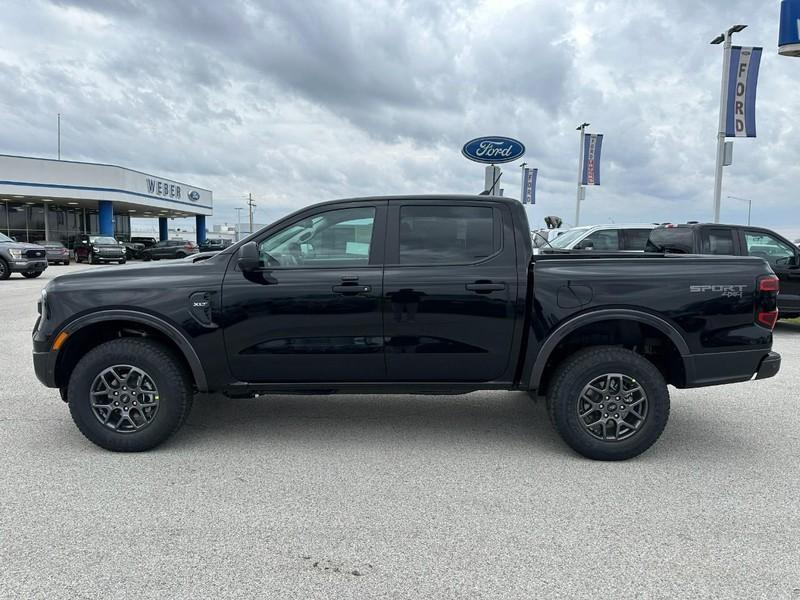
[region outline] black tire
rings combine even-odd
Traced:
[[[187,254],[182,252],[180,252],[176,253],[176,259],[181,259],[186,258]]]
[[[609,346],[587,348],[571,356],[559,365],[549,387],[548,400],[548,412],[555,429],[566,443],[577,452],[590,459],[611,461],[624,460],[637,456],[652,446],[663,432],[669,417],[670,400],[666,382],[656,367],[646,359],[630,350]],[[610,396],[604,396],[595,388],[588,387],[608,374],[620,375],[618,382],[631,381],[640,391],[634,392],[639,400],[625,395],[624,386],[620,396],[613,395],[620,384],[610,383]],[[646,412],[641,420],[632,407],[643,404]],[[607,426],[619,439],[606,439]],[[629,398],[627,407],[619,402],[617,398]],[[598,406],[619,412],[608,413],[598,410]],[[588,388],[592,397],[588,399],[584,392]],[[629,421],[612,419],[620,415]],[[592,426],[596,417],[602,424]],[[592,398],[597,401],[611,404],[593,404]],[[587,415],[583,420],[581,414]]]
[[[66,266],[69,266],[70,265],[70,261],[68,259],[66,262],[65,260],[63,264]]]
[[[119,261],[118,262],[119,265],[123,265],[126,264],[126,259],[123,259]]]
[[[22,273],[23,277],[30,279],[39,277],[43,272],[44,271],[32,271],[28,272],[24,272]]]
[[[7,280],[10,276],[11,273],[10,268],[6,261],[0,257],[0,280]]]
[[[91,252],[89,255],[89,263],[92,264],[97,264],[100,262],[99,261],[96,257],[94,252]]]
[[[148,262],[151,260],[151,256],[148,254],[146,254],[142,256],[143,261]]]
[[[193,397],[191,381],[179,359],[168,348],[157,342],[146,339],[122,338],[103,343],[90,351],[78,362],[70,377],[68,391],[68,400],[71,416],[83,435],[99,446],[109,450],[121,452],[138,452],[148,450],[164,442],[181,427],[191,408]],[[101,373],[117,364],[133,367],[146,373],[155,385],[156,391],[157,408],[151,420],[140,429],[131,431],[117,431],[110,425],[104,425],[92,407],[91,392]],[[114,408],[114,417],[109,421],[115,421],[121,413],[122,408]],[[131,418],[135,409],[131,408]]]

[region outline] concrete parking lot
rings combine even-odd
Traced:
[[[800,326],[779,324],[774,345],[784,358],[782,372],[771,380],[696,390],[672,390],[672,418],[661,440],[645,455],[624,463],[593,463],[572,453],[551,430],[543,408],[521,393],[475,393],[462,397],[392,396],[273,397],[247,400],[200,396],[186,426],[167,444],[146,454],[114,454],[95,447],[78,433],[56,391],[40,386],[31,368],[30,339],[39,291],[53,276],[81,269],[115,266],[51,266],[40,279],[26,280],[17,275],[0,283],[0,591],[2,598],[210,598],[221,597],[298,598],[800,598],[800,417],[796,384],[800,379]]]

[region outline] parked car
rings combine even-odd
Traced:
[[[144,244],[140,243],[128,242],[123,242],[123,245],[125,248],[126,259],[128,260],[141,258],[141,253],[145,248]]]
[[[605,225],[584,226],[573,228],[549,242],[551,246],[559,250],[573,249],[578,250],[613,251],[632,251],[643,252],[650,232],[655,226],[654,224],[609,224]]]
[[[681,257],[643,253],[568,252],[533,255],[526,210],[519,201],[496,197],[440,196],[342,200],[304,208],[203,261],[174,261],[169,264],[66,274],[48,282],[41,299],[33,337],[35,372],[45,385],[59,389],[79,430],[94,443],[115,451],[142,451],[162,443],[185,422],[195,392],[218,392],[240,398],[276,393],[464,393],[480,390],[522,390],[547,397],[547,411],[558,433],[574,449],[592,459],[621,460],[640,454],[654,443],[666,425],[670,405],[667,385],[688,388],[772,377],[780,368],[780,356],[771,351],[778,281],[765,259],[748,257]]]
[[[217,251],[222,250],[228,247],[232,244],[232,241],[227,239],[207,239],[198,245],[201,252],[212,251]]]
[[[34,278],[39,276],[48,266],[45,247],[34,244],[18,242],[12,238],[0,233],[0,280],[7,280],[14,271],[20,273],[26,278]]]
[[[75,237],[73,250],[76,262],[88,262],[95,264],[103,262],[116,262],[119,264],[125,264],[126,260],[126,253],[124,245],[113,237],[108,236],[79,234]]]
[[[553,240],[569,231],[570,231],[569,227],[564,229],[540,229],[531,231],[532,242],[534,248],[548,247]]]
[[[70,265],[70,256],[69,251],[63,243],[59,241],[49,241],[47,240],[38,242],[39,245],[45,248],[48,264],[57,264]]]
[[[141,258],[146,261],[164,259],[173,259],[184,258],[189,255],[197,253],[198,249],[197,245],[191,241],[175,239],[171,240],[161,241],[149,248],[144,249],[141,253]]]
[[[780,318],[794,318],[800,316],[800,249],[784,237],[769,229],[744,225],[731,225],[704,223],[689,223],[685,224],[665,224],[652,230],[646,248],[647,252],[736,256],[755,256],[766,260],[780,280],[780,293],[778,297],[778,307],[780,311]]]
[[[152,237],[131,237],[130,240],[131,243],[135,243],[142,244],[144,248],[149,248],[155,245],[159,241]]]

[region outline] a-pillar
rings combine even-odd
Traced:
[[[159,217],[159,240],[164,241],[168,240],[169,231],[168,224],[168,219],[165,217]]]
[[[198,244],[205,242],[206,238],[206,228],[205,215],[196,215],[196,240]]]
[[[98,202],[99,212],[99,234],[103,236],[114,236],[113,205],[111,201],[101,201]]]

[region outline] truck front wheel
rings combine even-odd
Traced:
[[[573,355],[560,364],[551,384],[548,396],[548,412],[555,429],[566,443],[585,457],[597,460],[623,460],[637,456],[654,444],[665,428],[669,416],[670,402],[667,386],[661,374],[653,364],[635,352],[617,347],[605,346],[589,348]]]
[[[147,450],[162,443],[179,429],[189,412],[192,404],[192,387],[188,375],[177,357],[163,345],[148,339],[121,338],[104,343],[89,351],[78,363],[70,376],[67,393],[70,412],[75,423],[84,436],[97,445],[112,451],[135,452]]]

